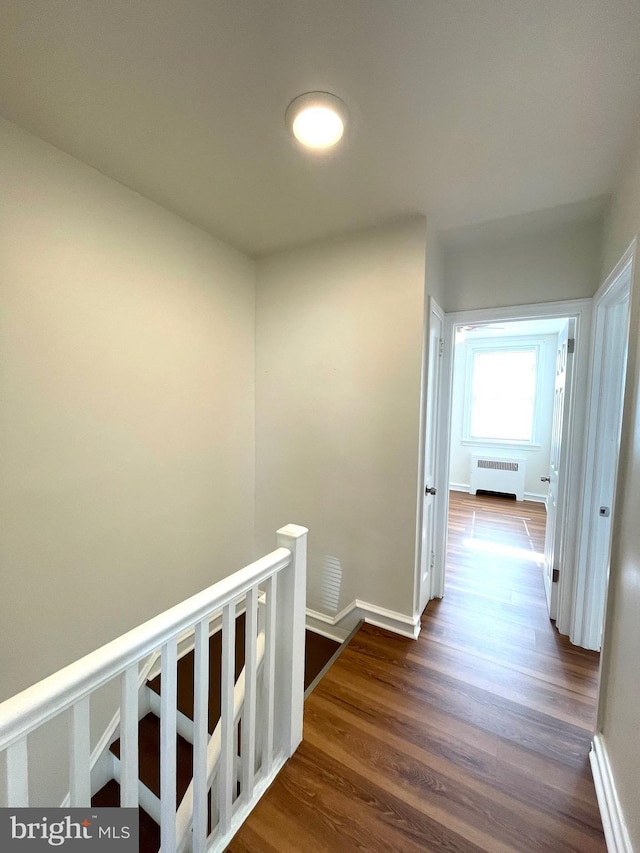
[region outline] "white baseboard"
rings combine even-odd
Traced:
[[[611,771],[606,745],[602,735],[598,734],[594,737],[590,754],[590,759],[595,788],[603,825],[607,847],[609,853],[633,853],[631,842]]]
[[[324,617],[326,615],[310,609],[307,609],[306,616],[306,629],[339,643],[343,643],[349,632],[343,627],[335,625],[327,621],[331,617]]]
[[[363,615],[365,622],[388,630],[399,635],[413,639],[417,639],[420,632],[420,616],[410,616],[386,609],[363,601],[357,600],[357,605]]]
[[[388,630],[401,636],[417,640],[420,630],[420,621],[419,616],[413,617],[383,608],[377,605],[357,599],[334,616],[328,616],[317,611],[307,609],[307,628],[342,643],[358,622],[363,620],[367,623]]]
[[[338,613],[332,616],[307,608],[306,615],[306,625],[307,629],[333,640],[342,643],[347,637],[361,618],[356,611],[357,606],[355,601]]]
[[[450,483],[449,486],[449,491],[455,491],[460,492],[469,493],[470,486],[468,484]]]

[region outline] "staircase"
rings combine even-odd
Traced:
[[[195,853],[221,853],[302,739],[305,642],[306,528],[288,524],[277,532],[277,549],[0,704],[0,769],[5,766],[4,780],[0,778],[0,807],[59,806],[58,793],[52,789],[49,801],[30,803],[30,783],[34,776],[69,781],[63,809],[106,805],[141,809],[142,849],[175,853],[191,847]],[[107,750],[97,745],[92,752],[92,701],[108,684],[118,688],[116,706],[100,706],[101,711],[116,710],[111,730],[120,737]],[[29,738],[52,720],[66,718],[68,739]]]
[[[139,757],[140,853],[158,853],[160,842],[160,713],[161,676],[159,675],[145,683],[141,706],[151,708],[139,721],[138,732]],[[177,802],[181,802],[192,780],[193,768],[194,654],[193,650],[178,660],[177,667],[177,705],[178,715],[176,792]],[[305,646],[305,692],[340,648],[338,643],[307,630]],[[209,639],[209,700],[208,733],[212,735],[220,718],[221,698],[220,692],[222,651],[221,632],[216,632]],[[92,798],[92,805],[98,807],[117,807],[120,803],[120,740],[116,739],[109,748],[114,778],[100,789]],[[236,619],[236,635],[234,681],[238,680],[245,663],[245,616],[243,612]],[[242,753],[242,723],[237,726],[237,758],[240,765]]]

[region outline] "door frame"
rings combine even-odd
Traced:
[[[575,356],[569,354],[567,340],[575,337],[575,321],[570,317],[561,331],[564,338],[566,329],[566,337],[563,342],[565,363],[564,367],[565,375],[564,382],[565,390],[560,427],[560,448],[557,481],[555,485],[556,517],[562,517],[567,498],[566,487],[566,472],[570,447],[567,439],[570,420],[569,412]],[[549,488],[546,500],[547,512],[547,528],[545,532],[545,564],[543,577],[550,618],[556,621],[558,609],[559,589],[560,584],[552,582],[552,570],[557,567],[563,551],[566,531],[562,527],[558,528],[556,521],[555,530],[549,531],[548,514],[550,505],[553,501],[552,485],[553,471],[553,434],[552,432],[551,447],[551,458],[549,468]],[[552,565],[547,564],[549,543],[551,544]],[[558,367],[556,362],[556,384],[558,375]],[[554,419],[556,402],[554,398]],[[557,341],[560,345],[560,333]]]
[[[424,309],[419,426],[416,539],[415,552],[414,598],[414,618],[419,626],[422,577],[422,552],[425,493],[426,424],[427,420],[428,383],[433,379],[434,370],[439,373],[438,409],[442,406],[442,361],[443,343],[441,347],[437,365],[429,364],[430,325],[432,313],[440,319],[444,335],[444,326],[445,314],[433,297],[429,296],[425,301]],[[444,562],[445,552],[439,549],[447,543],[439,534],[443,523],[441,477],[442,465],[438,465],[435,478],[436,496],[433,509],[434,517],[434,536],[433,549],[435,553],[435,567]],[[436,416],[434,427],[434,439],[438,457],[441,446],[440,417]],[[433,588],[435,568],[429,575],[429,589],[427,600],[434,598]],[[446,528],[446,514],[443,520]]]
[[[441,522],[436,529],[436,554],[443,558],[436,560],[432,578],[432,597],[442,598],[445,591],[445,564],[447,540],[447,522],[449,510],[449,484],[453,379],[454,341],[456,326],[517,320],[575,319],[575,353],[568,414],[567,446],[563,449],[567,459],[566,482],[567,500],[558,522],[564,531],[564,553],[560,555],[562,567],[559,584],[557,626],[560,632],[568,635],[571,630],[573,588],[578,541],[576,534],[582,508],[582,485],[584,474],[583,454],[587,388],[592,315],[592,299],[563,301],[462,311],[445,314],[443,359],[441,381],[440,427],[438,431],[442,461],[437,487],[442,500],[438,501]]]
[[[624,399],[631,302],[636,250],[635,239],[593,297],[593,339],[590,356],[585,446],[586,457],[591,463],[585,466],[583,507],[580,520],[577,568],[572,595],[574,606],[570,635],[572,643],[585,648],[599,650],[605,614],[609,567],[594,565],[591,550],[593,524],[597,522],[596,514],[598,502],[596,475],[596,456],[603,413],[603,387],[609,384],[611,367],[622,371],[616,376],[622,379],[620,406],[621,412]],[[623,363],[616,365],[606,357],[608,352],[604,344],[604,336],[609,310],[626,301],[626,332]],[[613,519],[615,515],[615,497],[620,446],[619,435],[616,449],[616,467],[612,494],[610,539],[613,532]]]

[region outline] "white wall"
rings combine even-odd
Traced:
[[[248,562],[252,556],[254,477],[254,331],[255,263],[166,211],[7,122],[0,121],[0,287],[2,291],[0,393],[3,414],[0,423],[0,509],[2,517],[2,593],[0,597],[0,699],[5,698]]]
[[[450,484],[453,488],[469,489],[470,457],[478,452],[489,455],[522,457],[526,460],[525,499],[545,500],[547,492],[546,484],[541,483],[540,477],[549,475],[549,467],[555,379],[555,367],[558,339],[557,335],[518,337],[517,343],[541,344],[540,367],[543,392],[539,401],[538,423],[539,429],[539,446],[535,448],[521,447],[503,447],[484,444],[471,444],[464,441],[464,413],[465,381],[471,381],[466,375],[467,349],[469,342],[506,342],[504,338],[485,338],[478,336],[455,345],[451,431]]]
[[[425,292],[434,298],[440,307],[444,310],[445,296],[445,250],[433,225],[427,220],[426,249],[425,274]]]
[[[632,849],[640,851],[640,810],[637,805],[640,781],[640,685],[638,657],[640,646],[640,349],[640,274],[638,268],[640,258],[636,257],[635,280],[633,285],[629,352],[621,450],[612,548],[608,602],[603,649],[599,720],[621,806],[631,838]],[[631,241],[640,231],[640,145],[624,170],[612,207],[606,231],[604,278],[608,274]]]
[[[424,218],[413,218],[402,223],[267,257],[260,262],[257,298],[256,445],[256,549],[258,553],[273,545],[273,530],[289,520],[309,527],[309,606],[332,613],[358,598],[411,616],[413,612],[416,501],[426,232]],[[319,575],[338,584],[336,594],[321,601]]]
[[[601,263],[602,224],[598,219],[535,230],[531,233],[495,234],[495,227],[488,233],[479,227],[477,235],[447,246],[444,253],[445,303],[442,307],[448,312],[589,297],[598,289]]]

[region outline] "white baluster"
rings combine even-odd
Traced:
[[[139,804],[139,787],[138,710],[138,664],[133,664],[121,675],[120,751],[121,773],[120,779],[121,791],[121,807],[137,808]]]
[[[7,806],[14,808],[29,807],[28,764],[28,754],[27,737],[25,736],[9,747],[6,751],[7,795]]]
[[[207,844],[207,773],[208,716],[209,700],[209,622],[208,617],[197,624],[195,634],[194,689],[194,731],[193,754],[193,853],[205,853]]]
[[[262,768],[264,774],[269,774],[272,768],[273,754],[275,699],[275,633],[277,609],[277,595],[278,575],[272,575],[265,583],[266,600],[265,605],[265,647],[263,669],[263,706],[262,729]]]
[[[292,755],[302,739],[304,689],[306,578],[306,544],[307,528],[291,524],[277,531],[277,545],[289,549],[292,556],[291,564],[280,572],[278,587],[278,620],[277,652],[278,670],[276,677],[276,722],[277,730],[276,741],[278,750],[283,750],[287,756]]]
[[[221,754],[218,774],[219,794],[219,830],[222,835],[229,830],[232,813],[232,804],[233,786],[235,779],[234,742],[234,712],[233,693],[235,673],[235,603],[225,605],[223,610],[222,627],[221,705]]]
[[[86,807],[90,805],[91,793],[90,766],[90,700],[88,695],[74,704],[71,710],[70,721],[70,807]]]
[[[246,593],[245,666],[245,699],[242,717],[242,725],[241,784],[241,791],[245,801],[252,799],[254,788],[255,767],[256,701],[257,652],[257,616],[258,590],[256,586]]]
[[[160,756],[161,760],[160,789],[161,811],[161,846],[164,853],[173,853],[176,847],[176,747],[177,729],[176,725],[177,713],[177,640],[175,636],[162,647],[161,658],[161,745]]]

